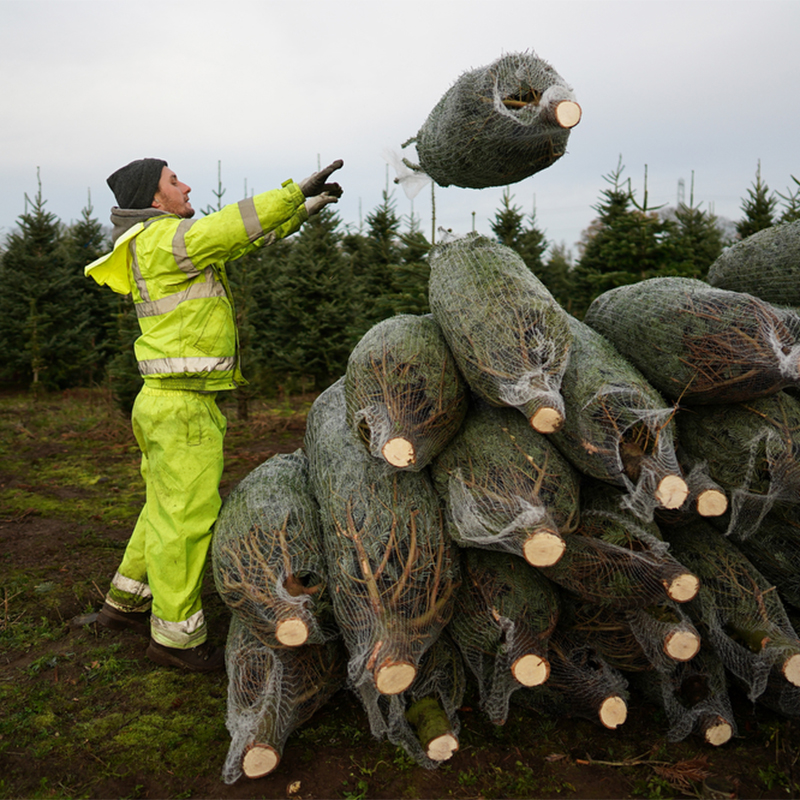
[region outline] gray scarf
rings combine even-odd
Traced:
[[[163,215],[169,213],[162,210],[153,208],[135,209],[124,209],[114,206],[111,210],[111,221],[113,226],[112,237],[112,245],[115,244],[118,238],[129,229],[136,224],[156,216]]]

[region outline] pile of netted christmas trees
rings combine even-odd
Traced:
[[[725,744],[737,730],[728,692],[735,683],[754,701],[788,715],[800,715],[800,465],[800,366],[799,282],[775,290],[758,258],[757,236],[727,250],[706,281],[662,277],[609,291],[596,299],[581,322],[565,312],[514,251],[475,234],[441,243],[430,253],[430,315],[387,318],[368,332],[352,352],[345,376],[318,397],[310,412],[303,450],[269,459],[237,487],[223,506],[212,546],[215,582],[233,617],[228,644],[228,726],[232,736],[224,780],[265,775],[277,766],[287,737],[341,687],[357,694],[373,736],[401,745],[420,764],[432,768],[458,749],[459,707],[471,682],[483,713],[500,725],[520,706],[546,714],[588,717],[612,730],[624,723],[630,706],[643,699],[663,707],[673,741],[695,732],[712,745]],[[772,230],[768,242],[796,272],[800,267],[800,222]]]

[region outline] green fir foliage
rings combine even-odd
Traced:
[[[66,247],[62,227],[55,215],[46,211],[40,183],[33,201],[26,197],[26,211],[19,217],[18,228],[7,237],[0,275],[4,289],[0,296],[0,348],[3,354],[0,376],[5,380],[29,386],[34,390],[63,388],[80,384],[89,373],[95,359],[89,309],[85,303],[85,293],[80,276],[76,275]]]

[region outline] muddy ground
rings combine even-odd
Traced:
[[[230,739],[225,726],[226,676],[189,676],[152,665],[145,656],[146,640],[130,633],[114,634],[88,624],[116,567],[143,498],[136,448],[127,422],[101,390],[32,400],[27,393],[5,392],[0,399],[0,797],[183,798],[419,798],[561,797],[572,798],[688,797],[786,798],[800,791],[800,724],[749,702],[739,689],[731,689],[738,735],[722,748],[705,744],[696,736],[670,743],[665,715],[660,709],[632,696],[627,723],[614,732],[586,720],[548,717],[515,706],[505,726],[494,726],[480,711],[472,689],[461,711],[460,750],[434,771],[416,766],[399,747],[372,738],[356,697],[344,689],[289,738],[279,768],[268,777],[225,785],[219,777]],[[305,416],[313,396],[251,404],[249,421],[238,420],[235,405],[223,407],[230,420],[223,496],[257,465],[278,452],[291,452],[302,444]],[[229,617],[208,574],[204,593],[214,641],[224,641]]]

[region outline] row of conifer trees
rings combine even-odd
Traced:
[[[379,320],[398,313],[427,313],[428,269],[426,257],[431,244],[416,218],[399,217],[392,194],[385,190],[382,202],[357,230],[343,224],[335,210],[327,209],[291,238],[230,265],[243,348],[244,367],[251,386],[239,391],[239,409],[246,410],[248,397],[273,393],[277,390],[322,389],[343,372],[349,354],[364,333]],[[110,248],[108,233],[89,203],[78,221],[67,226],[48,210],[40,188],[5,239],[0,254],[0,347],[5,356],[0,364],[0,381],[17,386],[48,390],[109,383],[119,406],[127,411],[140,385],[131,347],[138,330],[130,301],[83,277],[83,267]],[[604,178],[608,185],[595,208],[598,216],[583,233],[576,264],[566,245],[548,242],[533,213],[525,215],[507,188],[490,226],[497,241],[514,249],[569,312],[580,318],[593,298],[607,289],[651,277],[671,275],[701,278],[728,242],[766,227],[800,217],[800,182],[792,176],[796,189],[776,196],[761,179],[760,169],[742,204],[743,218],[726,232],[719,219],[690,200],[669,214],[646,205],[637,201],[621,163]]]

